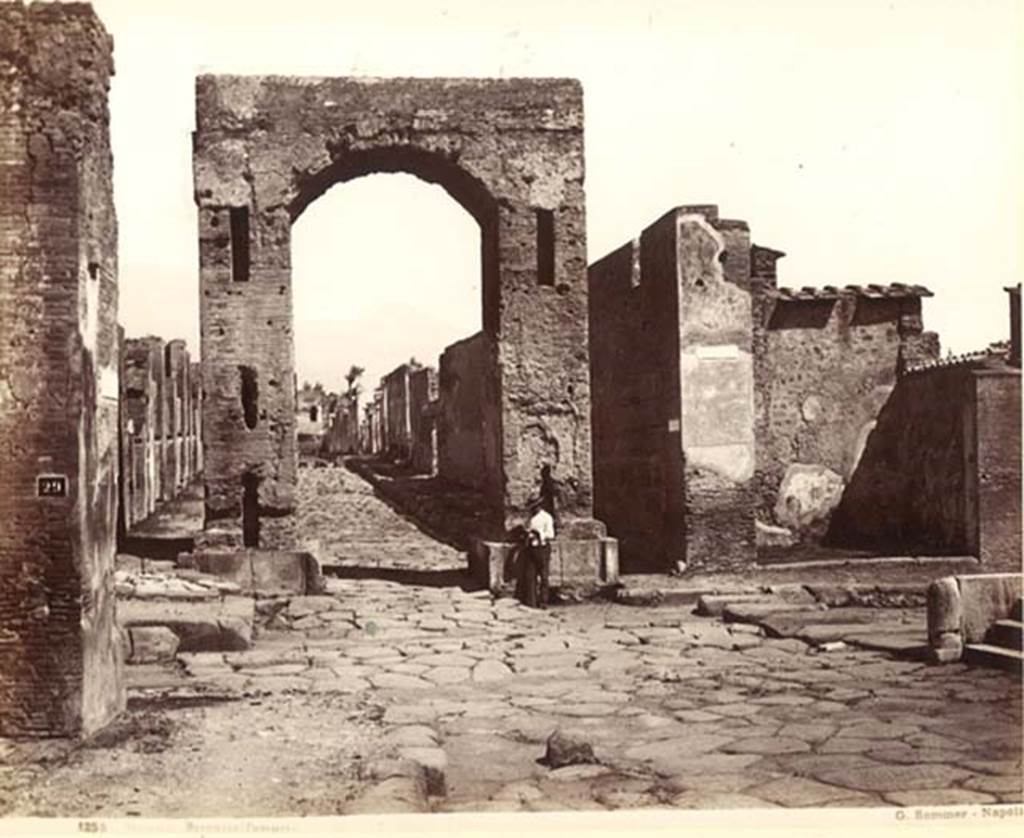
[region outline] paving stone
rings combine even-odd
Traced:
[[[415,724],[425,722],[434,722],[440,714],[437,708],[424,703],[413,705],[395,705],[387,708],[382,719],[385,724]],[[424,682],[425,687],[433,686]]]
[[[557,704],[552,707],[551,711],[560,715],[564,715],[578,717],[587,717],[606,716],[614,714],[617,710],[617,705],[608,703],[580,703],[578,704]]]
[[[675,717],[681,721],[698,723],[719,721],[721,717],[713,713],[702,710],[682,710],[675,713]]]
[[[699,734],[636,745],[625,750],[624,755],[627,759],[649,762],[657,773],[666,776],[671,776],[686,772],[686,768],[694,765],[693,757],[718,749],[732,738],[727,735]],[[704,759],[697,762],[704,763]]]
[[[775,736],[757,737],[739,739],[722,747],[723,751],[727,753],[756,754],[787,754],[811,751],[811,747],[805,742],[799,739]]]
[[[973,791],[952,788],[939,790],[920,790],[889,792],[884,792],[883,796],[888,802],[907,807],[923,807],[986,804],[996,802],[996,798],[991,795]]]
[[[672,798],[671,806],[675,808],[688,809],[735,809],[758,808],[777,808],[776,804],[743,794],[696,791],[687,791]]]
[[[485,659],[476,664],[472,670],[472,681],[479,683],[488,683],[503,680],[512,676],[512,671],[504,662],[494,659]]]
[[[814,777],[824,782],[856,790],[885,792],[930,789],[950,788],[970,775],[965,770],[947,765],[913,765],[907,766],[877,765],[866,768],[862,767],[824,769],[814,772]]]
[[[848,789],[822,783],[811,779],[798,777],[784,777],[748,789],[747,792],[762,799],[788,807],[803,807],[818,806],[829,801],[842,800],[858,797],[869,799],[866,795],[852,792]]]
[[[433,684],[420,678],[413,676],[390,673],[375,674],[370,676],[370,680],[374,687],[385,689],[424,689],[431,688]]]
[[[468,667],[452,666],[441,666],[431,669],[423,675],[423,678],[438,684],[448,684],[457,683],[469,680],[470,676],[470,670]]]
[[[741,772],[711,772],[695,771],[683,773],[669,777],[662,784],[667,791],[676,793],[688,791],[723,793],[735,793],[771,779],[771,775],[757,771],[748,770]]]
[[[293,619],[297,619],[331,610],[342,605],[334,596],[297,596],[292,597],[287,608],[287,612]]]
[[[310,692],[317,693],[356,693],[371,689],[369,681],[357,677],[343,676],[316,679],[311,683]]]
[[[896,740],[912,734],[921,733],[920,728],[914,725],[904,724],[896,724],[885,721],[875,721],[847,726],[840,729],[836,737],[843,738],[886,739]]]
[[[795,723],[786,725],[779,730],[779,735],[785,737],[793,737],[814,744],[827,740],[836,732],[837,726],[833,724],[819,723]]]
[[[382,742],[387,745],[395,747],[436,747],[439,743],[439,735],[435,729],[425,725],[412,724],[408,725],[402,725],[394,728],[384,735]]]
[[[976,775],[963,782],[962,787],[973,791],[992,793],[1008,793],[1012,792],[1021,793],[1024,789],[1024,781],[1019,773],[1015,775],[1000,776],[994,775]]]

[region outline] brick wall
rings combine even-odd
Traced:
[[[0,3],[0,180],[0,436],[0,468],[5,484],[0,500],[0,735],[71,735],[92,731],[106,723],[123,707],[122,652],[114,618],[113,573],[116,532],[119,416],[116,229],[111,180],[107,95],[112,68],[112,41],[88,5]],[[67,496],[38,496],[40,474],[66,476]]]

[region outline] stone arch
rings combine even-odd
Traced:
[[[305,208],[334,184],[372,173],[401,171],[440,185],[477,220],[481,229],[485,379],[481,396],[486,500],[491,514],[484,537],[496,537],[519,518],[536,479],[518,446],[523,428],[554,413],[573,417],[568,424],[558,419],[559,448],[577,454],[561,488],[567,518],[591,521],[590,413],[585,232],[584,227],[582,91],[575,80],[370,79],[201,76],[196,81],[197,117],[193,148],[195,195],[199,217],[205,441],[206,529],[220,531],[227,543],[239,543],[241,528],[240,476],[248,469],[260,467],[261,547],[291,547],[296,473],[290,247],[291,225]],[[238,367],[254,367],[261,381],[258,428],[246,430],[237,389]]]

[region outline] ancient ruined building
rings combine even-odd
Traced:
[[[240,546],[243,531],[258,532],[258,546],[276,548],[293,546],[296,470],[290,253],[291,225],[309,203],[334,184],[374,172],[404,171],[441,185],[479,222],[481,232],[483,332],[474,340],[479,376],[463,385],[473,405],[472,454],[490,518],[480,537],[499,540],[521,517],[529,497],[538,491],[542,466],[551,467],[564,532],[599,565],[604,529],[592,516],[586,265],[584,220],[582,92],[573,80],[400,80],[203,76],[197,80],[197,128],[194,139],[195,199],[199,204],[206,476],[206,533],[211,542]]]
[[[916,552],[980,556],[987,567],[1017,567],[1020,554],[1020,372],[1004,361],[929,372],[938,354],[938,337],[922,330],[921,302],[928,289],[901,284],[789,289],[777,287],[776,262],[784,253],[752,244],[746,222],[720,219],[713,205],[677,208],[644,230],[640,237],[589,266],[596,513],[620,541],[624,566],[634,570],[667,570],[681,561],[691,568],[740,568],[793,555],[800,546],[856,547],[896,554]]]
[[[111,39],[88,5],[2,3],[0,7],[0,223],[0,429],[0,670],[0,735],[71,735],[98,729],[124,706],[119,634],[114,623],[113,575],[117,508],[118,361],[116,223],[111,180],[107,93],[113,69]]]
[[[185,342],[179,339],[165,344],[161,337],[149,337],[122,339],[120,357],[120,423],[119,522],[124,534],[134,525],[143,521],[155,511],[160,502],[174,499],[202,471],[201,418],[202,389],[198,364],[190,361]]]

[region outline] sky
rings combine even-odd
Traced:
[[[737,0],[652,2],[612,0],[412,3],[299,0],[95,0],[94,6],[116,41],[111,125],[119,222],[120,318],[129,335],[183,336],[198,353],[198,264],[189,136],[194,127],[194,76],[201,72],[344,76],[572,76],[584,86],[588,254],[591,262],[627,241],[674,205],[718,203],[722,216],[747,220],[755,242],[785,251],[779,283],[788,286],[899,282],[924,284],[936,293],[924,306],[925,327],[940,332],[944,351],[967,352],[1009,335],[1005,288],[1024,276],[1022,185],[1022,11],[1012,0],[817,0]],[[472,219],[439,188],[406,175],[373,175],[332,188],[301,215],[292,231],[298,377],[337,387],[350,364],[364,366],[366,385],[411,356],[432,364],[443,347],[480,329],[479,231]]]

